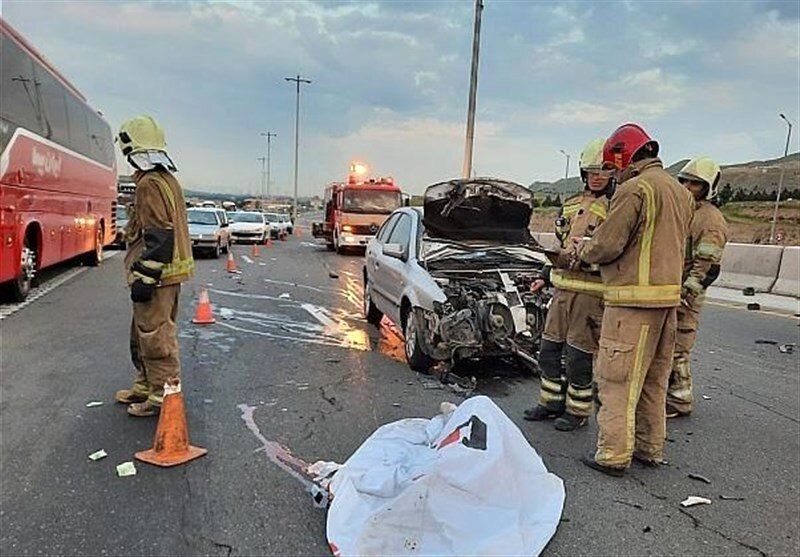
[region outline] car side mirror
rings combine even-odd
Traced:
[[[405,261],[406,259],[406,249],[404,245],[393,243],[388,243],[383,245],[383,254],[389,257],[391,257]]]

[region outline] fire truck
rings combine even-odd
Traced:
[[[342,253],[349,249],[356,248],[365,249],[368,242],[377,232],[390,213],[402,205],[402,192],[391,177],[366,179],[367,167],[359,163],[352,163],[346,182],[334,182],[325,187],[324,202],[324,221],[311,224],[314,237],[324,239],[329,249]]]

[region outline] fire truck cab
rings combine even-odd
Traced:
[[[402,193],[392,178],[383,178],[365,179],[360,176],[364,173],[357,170],[363,166],[353,164],[346,182],[337,182],[329,184],[325,189],[324,202],[324,221],[311,224],[313,236],[317,238],[324,238],[329,249],[342,253],[351,248],[365,249],[368,242],[377,232],[390,213],[402,205]]]

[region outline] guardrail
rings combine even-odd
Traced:
[[[753,288],[755,292],[761,292],[800,298],[800,246],[779,246],[735,243],[728,243],[724,249],[720,275],[713,285],[717,286],[738,289]],[[554,233],[532,232],[533,237],[546,248],[553,248],[558,245]]]

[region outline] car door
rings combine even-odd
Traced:
[[[381,266],[379,273],[380,277],[380,286],[387,303],[384,311],[395,324],[400,324],[400,308],[401,298],[407,282],[407,263],[413,226],[412,216],[405,213],[400,213],[397,222],[382,245],[380,255],[377,260]],[[401,246],[404,250],[406,257],[402,259],[387,255],[383,251],[383,247],[389,244],[396,244]]]
[[[384,223],[373,240],[368,243],[365,255],[365,264],[367,277],[370,282],[370,287],[372,291],[371,296],[374,304],[383,312],[388,302],[382,285],[380,258],[382,254],[382,245],[386,240],[393,227],[399,217],[399,214],[392,214]]]

